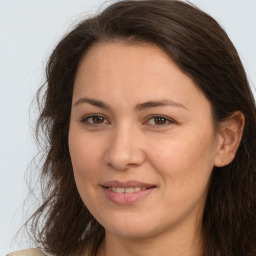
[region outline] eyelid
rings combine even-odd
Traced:
[[[107,122],[107,124],[111,124],[110,123],[107,118],[103,115],[101,114],[96,113],[92,114],[89,114],[83,117],[82,117],[80,122],[90,126],[96,126],[105,125],[106,123],[106,122],[100,123],[101,124],[92,123],[88,122],[89,117],[90,118],[97,117],[101,117],[105,120],[103,121],[107,121]]]
[[[164,127],[178,123],[173,119],[164,115],[158,114],[154,114],[149,116],[146,119],[143,123],[143,125],[147,125],[158,128]],[[80,122],[86,124],[84,125],[92,126],[96,126],[94,127],[111,124],[107,117],[102,114],[96,113],[92,113],[94,114],[89,114],[83,117]],[[155,118],[160,118],[165,120],[167,122],[163,124],[149,124],[150,120],[151,120]],[[91,118],[95,118],[93,117],[100,117],[104,119],[102,123],[97,123],[87,121]]]
[[[158,114],[154,114],[156,115],[151,115],[148,117],[147,118],[145,122],[144,123],[144,124],[149,122],[151,119],[156,118],[160,118],[164,119],[169,123],[165,124],[158,124],[160,125],[154,124],[149,124],[150,126],[154,126],[158,128],[164,127],[174,124],[178,123],[173,119],[164,115]]]

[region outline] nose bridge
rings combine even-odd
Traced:
[[[133,166],[138,166],[144,162],[144,154],[142,148],[139,132],[133,125],[129,125],[121,124],[114,129],[106,151],[105,159],[108,165],[112,166],[114,168],[119,170],[123,170],[129,168]]]

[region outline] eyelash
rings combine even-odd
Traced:
[[[175,121],[169,118],[162,115],[153,115],[149,117],[146,121],[146,123],[150,121],[150,120],[154,120],[155,123],[156,119],[160,119],[162,121],[166,123],[162,124],[149,124],[152,126],[160,127],[164,127],[175,123]]]
[[[85,123],[90,126],[99,126],[105,123],[104,122],[104,121],[108,121],[106,122],[110,123],[105,117],[99,114],[92,114],[94,115],[90,115],[85,117],[80,121],[83,123]],[[103,123],[98,123],[98,124],[93,122],[93,118],[101,118],[103,120]],[[89,122],[90,119],[92,119],[92,122]]]
[[[153,116],[149,116],[143,124],[147,124],[147,122],[150,126],[154,126],[159,128],[167,126],[175,123],[175,121],[169,118],[162,115],[151,115]],[[110,124],[110,122],[103,116],[99,114],[95,114],[84,117],[81,121],[82,123],[86,123],[86,125],[93,126],[100,126],[106,124]],[[93,120],[95,118],[101,119],[102,122],[98,123],[93,122],[97,119]],[[162,124],[157,124],[155,123],[157,119],[160,119],[160,122],[165,122]],[[150,120],[154,120],[154,124],[149,124]],[[91,118],[91,122],[89,121]],[[106,121],[108,122],[105,122]]]

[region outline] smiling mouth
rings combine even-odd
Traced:
[[[149,189],[156,187],[154,186],[150,187],[129,187],[125,188],[121,187],[103,187],[105,188],[112,191],[116,193],[129,193],[127,194],[132,193],[134,193]]]
[[[107,199],[108,199],[113,203],[119,205],[123,205],[134,204],[147,197],[148,197],[157,186],[154,184],[150,184],[138,181],[130,181],[122,182],[115,180],[111,181],[108,181],[101,185],[102,188]]]

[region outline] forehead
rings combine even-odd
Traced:
[[[114,42],[116,43],[104,43],[93,46],[83,57],[79,65],[77,75],[75,80],[74,97],[76,98],[80,95],[88,97],[97,97],[102,100],[107,99],[113,101],[125,97],[131,104],[151,100],[160,100],[164,97],[170,98],[171,100],[192,105],[202,98],[207,101],[202,94],[191,78],[182,72],[179,68],[165,52],[155,45],[143,44],[134,44],[130,45]]]

